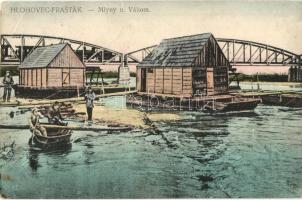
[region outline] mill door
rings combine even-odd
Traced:
[[[70,86],[70,70],[65,68],[63,68],[62,71],[62,85],[63,87]]]
[[[142,92],[146,92],[146,70],[147,69],[143,68],[141,70],[141,90]]]
[[[213,68],[207,68],[207,95],[214,95],[214,77]]]

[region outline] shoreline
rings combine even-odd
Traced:
[[[240,83],[251,84],[251,83],[255,84],[259,83],[265,85],[272,85],[279,86],[277,85],[282,86],[302,86],[302,82],[269,82],[261,81],[257,82],[245,81],[240,81],[239,84],[240,86]]]

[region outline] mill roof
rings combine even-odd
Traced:
[[[204,46],[212,35],[211,33],[205,33],[201,34],[193,35],[166,39],[162,40],[160,44],[137,66],[139,67],[187,67],[192,65],[196,58],[200,53]]]
[[[40,47],[37,47],[31,54],[26,57],[22,63],[21,62],[20,68],[36,68],[47,67],[60,52],[64,49],[66,45],[69,45],[67,43],[63,43],[61,44],[57,44]]]

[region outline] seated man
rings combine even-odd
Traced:
[[[51,107],[49,107],[47,114],[48,121],[50,124],[59,125],[66,125],[66,123],[62,122],[63,118],[61,114],[60,107],[61,109],[62,104],[60,104],[60,103],[56,101]]]
[[[41,113],[39,113],[37,108],[33,108],[32,113],[30,119],[30,129],[33,130],[31,131],[36,130],[36,133],[45,137],[47,137],[47,132],[45,128],[40,125],[39,119],[43,117]]]

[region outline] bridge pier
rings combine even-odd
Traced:
[[[291,82],[302,82],[302,70],[301,66],[291,66],[288,71],[288,81]]]
[[[127,57],[122,56],[122,59],[121,64],[118,69],[118,83],[122,85],[129,85],[130,83],[130,70],[127,64]]]
[[[130,70],[128,66],[126,66],[120,65],[118,69],[119,79],[118,79],[119,84],[123,85],[127,85],[130,84]]]

